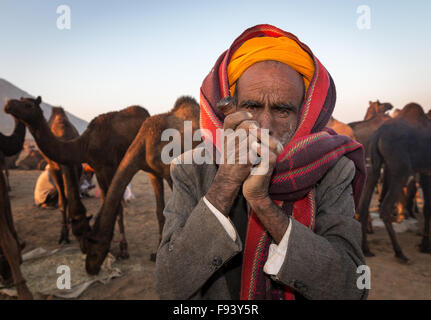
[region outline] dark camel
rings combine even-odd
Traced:
[[[0,170],[4,176],[6,186],[6,190],[11,191],[11,188],[9,180],[9,172],[6,161],[6,157],[1,151],[0,154]]]
[[[86,210],[81,201],[79,193],[79,179],[82,169],[80,164],[61,164],[55,160],[55,154],[63,154],[63,150],[53,148],[48,154],[42,151],[43,155],[50,167],[49,172],[56,186],[58,193],[58,204],[63,218],[59,243],[69,243],[69,231],[70,223],[72,226],[72,232],[78,240],[90,229],[89,220],[86,216]],[[37,99],[23,98],[19,100],[9,100],[5,107],[5,111],[11,114],[26,124],[34,137],[40,149],[40,142],[48,135],[56,140],[66,141],[71,140],[79,135],[76,129],[69,121],[66,114],[62,108],[54,106],[49,120],[47,124],[40,107],[41,99],[39,96]]]
[[[430,233],[431,199],[431,176],[427,175],[431,172],[431,122],[426,116],[422,108],[418,104],[410,103],[403,108],[397,118],[388,121],[377,130],[372,137],[370,144],[371,165],[365,189],[359,205],[359,213],[362,225],[363,240],[362,245],[365,256],[374,256],[369,248],[367,240],[366,227],[369,206],[374,188],[380,175],[380,169],[384,163],[387,182],[386,186],[387,190],[383,190],[384,197],[380,209],[380,216],[384,223],[388,232],[397,258],[403,262],[409,262],[408,258],[404,255],[398,243],[392,224],[392,214],[394,205],[411,175],[418,173],[420,177],[420,183],[424,196],[424,207],[423,212],[425,220],[423,238],[420,247],[420,252],[431,253],[429,231]]]
[[[20,265],[22,261],[21,252],[23,245],[20,243],[14,226],[9,197],[4,177],[2,172],[0,172],[0,274],[6,284],[14,283],[17,290],[19,299],[33,299],[32,295],[25,283],[23,276],[20,269]],[[16,122],[14,131],[11,136],[5,136],[0,133],[0,151],[6,156],[11,156],[19,152],[22,148],[25,135],[25,126],[20,122]]]
[[[185,96],[178,99],[170,112],[153,116],[147,119],[142,125],[137,135],[128,149],[115,174],[102,207],[99,212],[91,234],[86,239],[86,249],[87,253],[86,264],[86,269],[89,274],[97,274],[109,250],[113,235],[116,213],[120,205],[123,193],[133,177],[141,169],[149,174],[155,193],[157,205],[157,216],[159,227],[159,242],[164,223],[163,209],[165,205],[163,180],[164,178],[172,189],[172,181],[170,175],[170,166],[162,161],[161,156],[162,150],[168,142],[161,141],[162,132],[166,129],[177,129],[181,135],[181,150],[185,152],[184,139],[184,120],[192,121],[192,133],[199,129],[199,105],[194,98]],[[155,260],[155,254],[151,254],[151,260]],[[200,142],[196,141],[192,147]]]
[[[16,167],[15,165],[15,161],[16,161],[21,151],[20,149],[17,153],[9,157],[6,157],[4,153],[0,151],[0,170],[5,173],[4,174],[5,181],[7,188],[8,191],[11,191],[11,188],[9,180],[9,170]],[[19,119],[14,118],[15,124],[15,128],[14,132],[12,136],[15,134],[15,130],[18,129],[24,125],[18,120]],[[9,165],[13,165],[12,166],[10,169],[9,166]]]
[[[51,159],[59,163],[67,165],[77,165],[81,166],[81,163],[87,163],[94,169],[101,191],[103,202],[110,183],[121,160],[127,149],[135,137],[141,125],[145,119],[149,117],[149,113],[146,109],[139,106],[131,106],[120,111],[112,112],[100,115],[92,120],[83,134],[77,138],[67,141],[59,139],[51,133],[43,117],[42,111],[37,104],[27,109],[23,104],[16,112],[9,111],[14,114],[21,114],[21,119],[25,118],[25,122],[34,136],[40,150]],[[127,258],[128,254],[123,221],[122,208],[119,208],[118,214],[119,218],[118,222],[121,235],[119,258]],[[85,251],[81,242],[81,249]]]

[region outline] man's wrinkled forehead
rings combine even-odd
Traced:
[[[303,77],[294,69],[288,65],[277,61],[269,60],[256,63],[247,69],[238,79],[234,94],[234,97],[238,98],[240,92],[246,90],[248,96],[251,92],[252,94],[258,96],[276,95],[273,99],[278,97],[281,99],[289,97],[297,103],[302,101],[302,97],[304,96],[305,88]]]

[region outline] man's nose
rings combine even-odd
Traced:
[[[266,129],[269,131],[269,135],[273,136],[273,118],[270,111],[264,110],[259,115],[257,120],[261,129]]]

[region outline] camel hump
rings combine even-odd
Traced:
[[[63,108],[61,107],[52,107],[51,114],[52,115],[64,115],[66,118],[67,116]]]
[[[199,105],[196,100],[196,99],[190,96],[184,95],[185,96],[180,96],[176,101],[173,108],[172,107],[171,112],[175,112],[184,108],[190,108],[197,109],[198,113],[199,111]]]
[[[69,120],[65,111],[62,107],[52,107],[51,112],[50,119],[49,117],[48,123],[53,123],[51,122],[55,120],[54,119],[58,117],[59,118],[69,121]]]
[[[408,121],[416,121],[423,122],[428,119],[423,109],[419,104],[415,103],[409,103],[400,111],[397,117],[400,118],[406,119]]]
[[[146,116],[147,117],[151,116],[147,109],[139,105],[134,105],[127,107],[121,111],[117,111],[120,112],[122,111],[127,114],[133,114],[131,115],[137,114],[141,114]]]

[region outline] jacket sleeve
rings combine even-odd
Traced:
[[[316,204],[317,208],[315,228],[314,232],[291,217],[292,227],[285,259],[279,272],[274,278],[278,281],[289,286],[306,298],[311,299],[365,299],[368,294],[368,289],[359,289],[357,285],[358,278],[364,273],[357,273],[358,266],[366,264],[361,248],[361,225],[354,218],[355,208],[351,183],[356,172],[352,161],[343,156],[325,176],[316,188]]]
[[[161,299],[187,299],[199,297],[199,291],[215,272],[234,256],[243,249],[239,235],[234,242],[217,218],[203,201],[203,195],[199,193],[193,180],[193,174],[185,171],[182,165],[171,164],[171,175],[173,183],[173,192],[164,210],[165,222],[161,242],[157,253],[156,266],[156,288]]]

